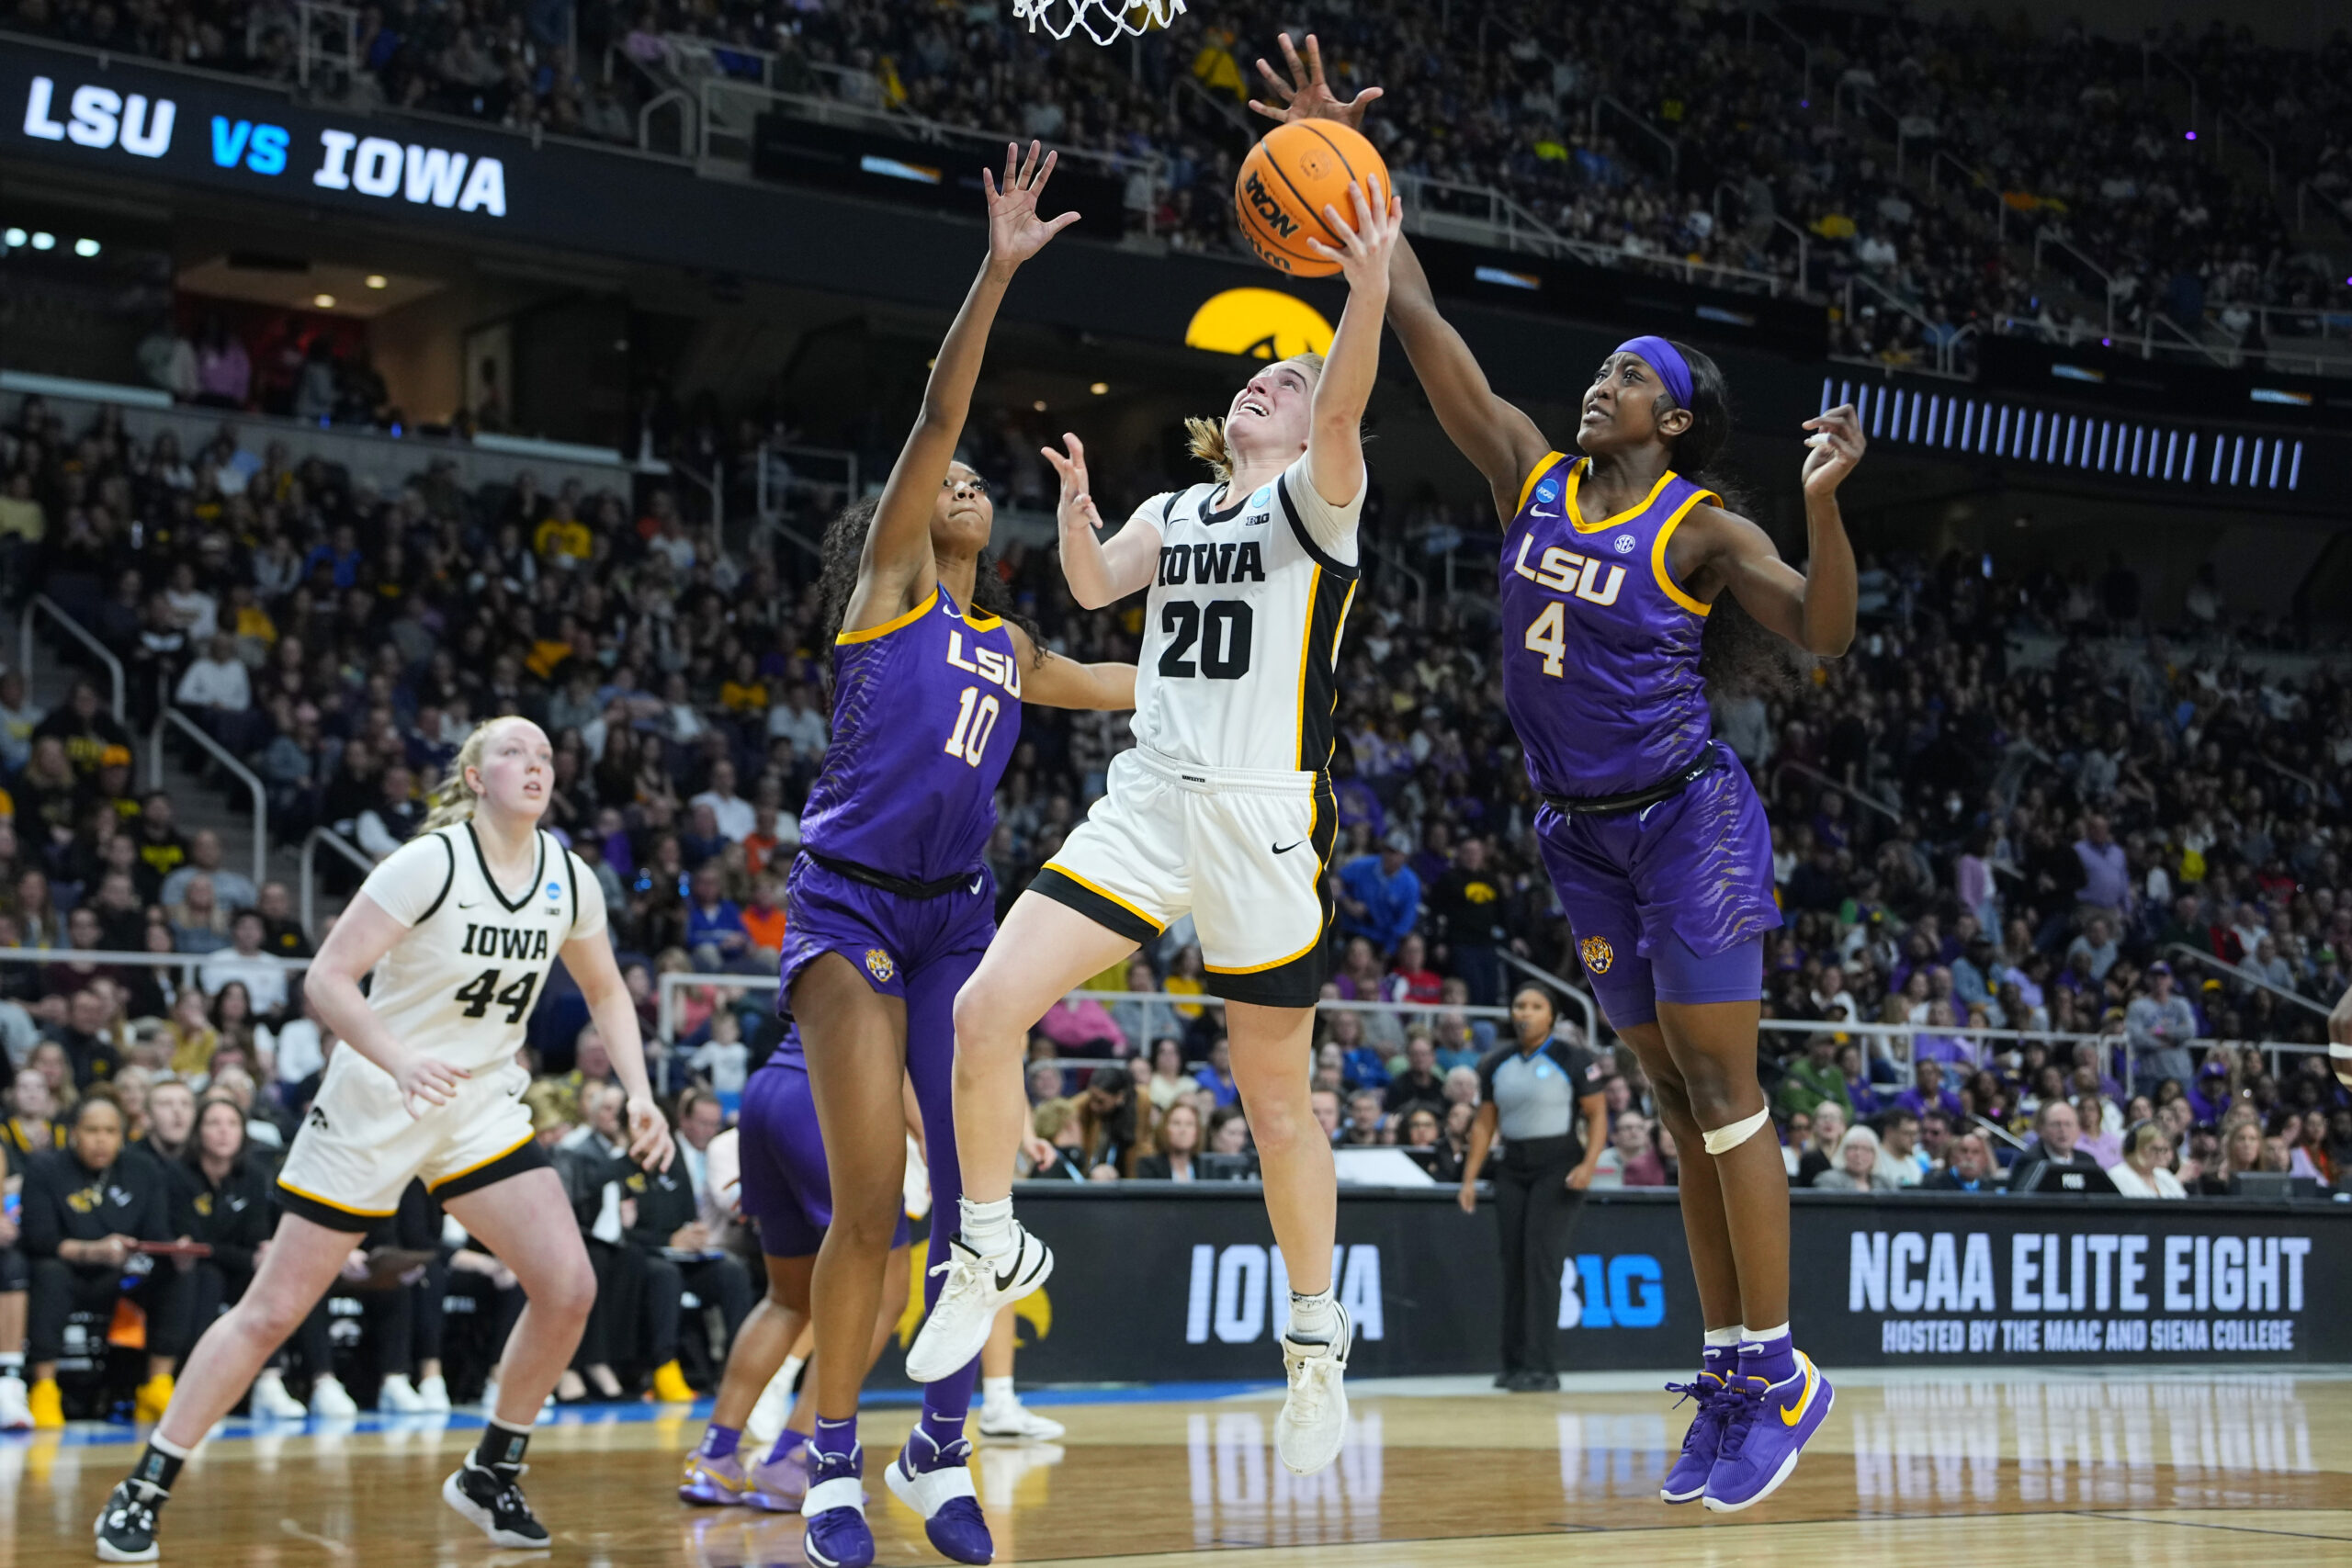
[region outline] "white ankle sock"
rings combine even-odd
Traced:
[[[1329,1343],[1337,1327],[1337,1314],[1332,1292],[1328,1288],[1322,1292],[1309,1294],[1291,1292],[1288,1337],[1298,1343]]]
[[[988,1377],[982,1379],[983,1404],[991,1405],[1010,1403],[1014,1400],[1014,1378],[1009,1377]]]
[[[966,1245],[985,1257],[1001,1257],[1015,1251],[1016,1238],[1011,1197],[979,1203],[967,1198],[959,1200],[960,1235]]]

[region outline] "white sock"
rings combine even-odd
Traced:
[[[1332,1292],[1328,1286],[1323,1292],[1310,1293],[1291,1292],[1288,1337],[1298,1343],[1328,1343],[1337,1327],[1336,1307]]]
[[[23,1353],[0,1353],[0,1374],[22,1379],[26,1359]]]
[[[959,1199],[960,1235],[966,1245],[982,1256],[994,1258],[1009,1255],[1016,1249],[1016,1232],[1012,1218],[1012,1199],[1009,1198],[979,1203],[967,1198]]]
[[[998,1405],[1015,1403],[1014,1378],[1008,1377],[986,1377],[982,1379],[983,1402],[985,1405]]]
[[[164,1438],[158,1429],[151,1431],[148,1441],[149,1446],[173,1459],[185,1461],[192,1450],[184,1449]]]
[[[1768,1350],[1773,1348],[1773,1340],[1787,1340],[1791,1335],[1791,1325],[1785,1323],[1777,1326],[1747,1332],[1742,1343],[1758,1346]]]

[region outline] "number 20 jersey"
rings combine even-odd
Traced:
[[[607,925],[604,898],[593,874],[545,830],[538,831],[534,879],[516,900],[490,875],[473,825],[463,822],[418,836],[375,867],[360,890],[409,929],[373,970],[368,999],[396,1042],[478,1075],[511,1061],[525,1040],[530,1012],[562,947],[575,938],[600,935]],[[354,1051],[335,1052],[332,1068],[373,1068]]]
[[[1365,487],[1345,506],[1332,506],[1316,492],[1305,455],[1273,481],[1220,511],[1211,509],[1225,487],[1209,483],[1153,498],[1136,511],[1128,525],[1148,525],[1159,535],[1159,563],[1147,598],[1132,728],[1138,744],[1172,761],[1216,772],[1321,773],[1333,751],[1336,673],[1343,625],[1358,581],[1354,534]]]
[[[915,608],[879,626],[840,633],[835,642],[832,727],[822,769],[809,794],[801,820],[802,842],[812,852],[910,880],[933,883],[976,869],[996,824],[995,790],[1020,735],[1022,674],[1012,634],[1000,617],[961,609],[944,590],[936,588]]]

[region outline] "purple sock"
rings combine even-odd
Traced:
[[[1703,1347],[1702,1359],[1702,1371],[1727,1382],[1736,1371],[1737,1345],[1724,1346],[1708,1345]]]
[[[766,1463],[777,1463],[786,1460],[810,1441],[808,1435],[787,1427],[780,1433],[768,1453]]]
[[[700,1457],[709,1460],[719,1460],[730,1457],[738,1451],[741,1436],[740,1429],[721,1426],[715,1423],[708,1426],[698,1450]]]
[[[944,1452],[964,1439],[967,1413],[959,1412],[951,1416],[926,1408],[920,1420],[918,1428],[933,1447],[933,1451]]]
[[[1759,1380],[1768,1386],[1780,1383],[1795,1375],[1796,1370],[1792,1337],[1783,1329],[1762,1338],[1753,1338],[1743,1341],[1738,1351],[1738,1371],[1746,1378]]]
[[[820,1463],[827,1460],[850,1458],[858,1450],[857,1417],[854,1416],[841,1420],[832,1420],[820,1416],[815,1419],[814,1431],[809,1440],[813,1462]]]

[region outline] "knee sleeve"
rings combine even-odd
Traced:
[[[1719,1156],[1728,1152],[1756,1134],[1770,1122],[1770,1111],[1769,1108],[1759,1110],[1752,1115],[1722,1128],[1704,1132],[1702,1140],[1705,1152],[1711,1156]]]

